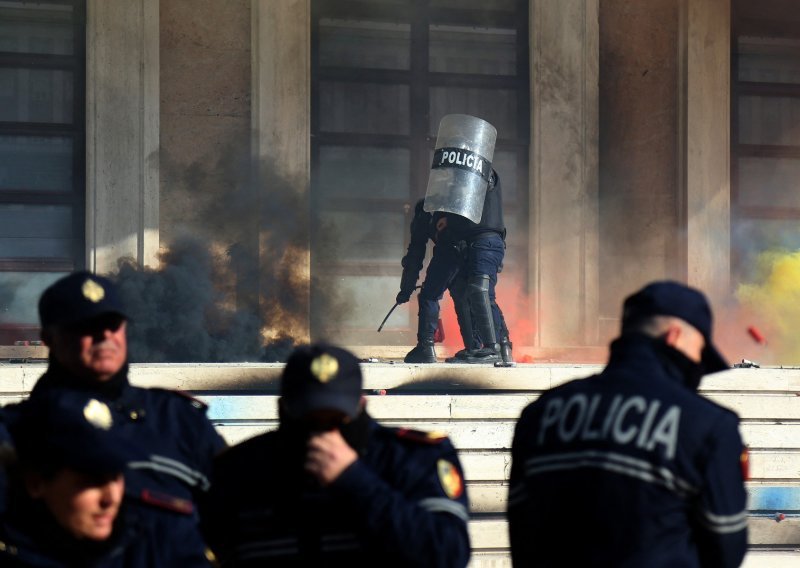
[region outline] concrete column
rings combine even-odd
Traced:
[[[86,232],[88,269],[103,273],[115,268],[119,257],[133,257],[140,265],[156,266],[159,239],[159,0],[87,0],[87,65],[86,82],[87,96],[86,137],[87,171]]]
[[[679,103],[679,166],[681,185],[681,226],[685,228],[684,252],[688,283],[706,292],[714,304],[724,301],[730,294],[730,38],[730,0],[681,0]]]
[[[258,184],[256,190],[267,203],[261,229],[260,252],[262,270],[274,271],[277,266],[289,271],[293,296],[292,319],[282,323],[282,331],[288,333],[297,341],[308,341],[310,337],[310,234],[309,229],[310,209],[309,202],[310,180],[310,33],[310,0],[252,0],[252,150]],[[287,227],[291,228],[283,236],[270,233],[270,227]],[[291,195],[269,195],[279,187],[287,187]],[[275,296],[276,290],[261,290],[262,297]],[[278,255],[273,248],[279,242],[283,248]],[[287,223],[286,215],[291,216],[291,221]],[[305,317],[295,317],[302,312]]]
[[[564,347],[596,344],[598,340],[598,294],[599,282],[598,259],[598,105],[599,27],[598,0],[530,0],[531,80],[531,144],[530,167],[531,176],[530,249],[532,255],[530,280],[535,297],[534,308],[538,331],[537,344],[543,347]]]

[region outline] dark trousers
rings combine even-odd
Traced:
[[[492,234],[477,239],[469,243],[466,270],[466,278],[483,275],[487,275],[489,279],[489,298],[491,305],[495,331],[499,338],[506,326],[501,312],[496,302],[495,288],[497,283],[498,273],[503,262],[505,251],[505,243],[500,235]]]

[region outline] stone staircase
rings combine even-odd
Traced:
[[[363,366],[369,412],[384,424],[447,432],[459,450],[468,486],[472,516],[470,530],[473,548],[472,567],[510,567],[507,531],[504,515],[510,459],[509,451],[515,422],[523,408],[547,388],[597,372],[601,367],[590,365],[522,365],[509,369],[441,364],[432,366],[366,362]],[[745,568],[778,568],[800,565],[800,369],[734,369],[705,379],[702,393],[737,412],[742,417],[742,433],[751,450],[751,479],[748,484],[751,550],[744,563]],[[233,444],[277,426],[277,387],[282,366],[269,364],[180,364],[158,365],[132,365],[131,381],[140,386],[157,386],[189,390],[209,404],[209,416],[226,439]],[[0,403],[24,398],[43,371],[44,366],[0,364]],[[576,543],[580,541],[581,515],[575,512]]]

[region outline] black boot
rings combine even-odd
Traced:
[[[422,363],[424,364],[437,362],[434,344],[434,334],[438,324],[438,314],[427,313],[429,310],[423,310],[421,302],[418,320],[417,344],[404,358],[404,363]]]
[[[483,364],[493,364],[502,360],[494,324],[489,293],[489,277],[484,275],[470,277],[468,287],[472,319],[483,343],[483,348],[468,351],[462,360],[466,363]]]
[[[429,340],[419,341],[415,347],[405,356],[404,361],[406,363],[435,363],[437,362],[433,339]]]
[[[470,310],[469,301],[467,297],[466,282],[458,286],[454,285],[451,291],[460,332],[464,345],[464,349],[460,350],[451,357],[444,360],[449,363],[463,363],[465,358],[478,341],[474,336],[474,332]]]

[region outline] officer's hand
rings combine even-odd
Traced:
[[[402,304],[407,303],[410,299],[411,294],[413,290],[400,290],[396,297],[396,304]]]
[[[328,486],[340,476],[342,472],[358,459],[357,453],[344,439],[338,429],[314,435],[308,441],[305,465],[305,470],[316,478],[322,486]]]

